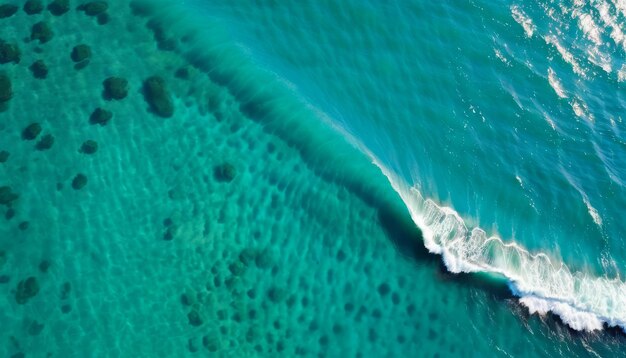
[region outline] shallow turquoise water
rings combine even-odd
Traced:
[[[74,7],[58,17],[47,10],[29,16],[23,9],[1,20],[1,38],[20,47],[21,59],[0,65],[0,71],[12,81],[12,96],[0,113],[0,149],[10,153],[0,165],[0,186],[5,187],[0,226],[1,356],[307,356],[616,356],[623,355],[624,287],[621,281],[600,280],[619,276],[626,258],[619,213],[624,201],[621,121],[623,45],[617,31],[624,15],[618,4],[599,2],[586,6],[564,2],[528,5],[512,2],[303,2],[291,5],[268,1],[226,3],[192,0],[179,4],[113,1],[100,19]],[[161,117],[147,96],[146,79],[161,76],[174,115]],[[121,100],[103,97],[103,81],[113,75],[128,80],[128,94]],[[45,20],[54,34],[43,45],[29,39],[32,25]],[[72,61],[72,49],[80,43],[91,47],[91,59],[79,66]],[[89,123],[95,107],[110,111],[113,117],[104,125]],[[35,78],[29,66],[41,58],[48,66],[46,79]],[[28,140],[23,131],[34,122],[43,128],[35,140]],[[94,154],[84,151],[86,139],[99,143]],[[48,133],[55,137],[50,149],[38,144]],[[485,241],[475,227],[502,238]],[[75,185],[77,173],[88,179],[83,187]],[[555,270],[563,264],[578,274]],[[529,314],[528,308],[556,313]],[[19,197],[9,201],[6,187]]]

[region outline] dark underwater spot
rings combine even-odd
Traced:
[[[73,179],[71,184],[73,189],[75,190],[79,190],[83,188],[87,183],[88,180],[87,177],[83,174],[78,173]]]
[[[48,73],[48,68],[44,61],[42,60],[36,60],[29,68],[35,78],[40,79],[44,79],[47,77]]]
[[[143,94],[145,99],[148,104],[151,111],[161,117],[166,118],[173,116],[174,108],[173,103],[169,92],[166,86],[164,79],[158,76],[153,76],[146,79],[143,84]]]
[[[103,98],[107,100],[119,100],[123,99],[127,96],[128,92],[128,82],[126,79],[118,77],[109,77],[103,81]]]
[[[40,334],[43,330],[44,328],[44,324],[40,323],[35,320],[32,320],[28,325],[27,332],[32,336],[36,336]]]
[[[44,135],[37,143],[36,146],[35,146],[37,150],[42,151],[50,149],[53,146],[54,142],[54,138],[55,137],[50,134],[46,134],[48,135]]]
[[[83,69],[89,64],[92,54],[90,46],[83,44],[79,44],[73,48],[70,55],[71,59],[75,62],[74,69],[79,70]]]
[[[192,310],[188,313],[187,318],[188,316],[188,321],[190,325],[195,327],[199,326],[203,324],[203,322],[199,314],[196,310]]]
[[[43,2],[40,0],[27,0],[23,7],[24,12],[29,15],[39,14],[43,11],[44,7]]]
[[[66,282],[61,285],[61,292],[60,290],[61,296],[61,300],[64,300],[68,298],[71,291],[71,286],[70,282]]]
[[[51,265],[51,263],[50,262],[46,260],[42,260],[39,265],[39,268],[40,272],[45,273],[47,273]]]
[[[73,61],[78,63],[80,62],[87,61],[91,58],[91,54],[92,54],[90,46],[89,46],[85,44],[81,44],[74,46],[71,53],[70,56]]]
[[[197,346],[195,338],[190,338],[189,337],[187,346],[190,353],[194,353],[198,351],[199,349]]]
[[[229,163],[224,163],[219,165],[215,166],[214,171],[214,178],[219,182],[229,182],[233,180],[236,175],[236,170],[234,166]]]
[[[6,74],[2,73],[0,73],[0,103],[9,101],[11,99],[13,95],[12,88],[12,84],[10,79]]]
[[[29,125],[22,131],[22,139],[25,140],[32,140],[36,139],[39,135],[41,133],[42,129],[41,125],[38,123],[33,123]]]
[[[92,140],[86,140],[81,146],[78,152],[89,155],[96,153],[98,149],[98,144],[96,141]]]
[[[382,283],[384,284],[379,285],[378,289],[378,293],[382,296],[384,296],[388,295],[391,291],[390,285],[386,283]]]
[[[0,39],[0,64],[4,64],[11,63],[18,64],[21,59],[21,51],[16,43],[10,43]]]
[[[101,108],[96,108],[92,113],[90,116],[89,120],[90,124],[97,124],[103,126],[107,124],[112,118],[113,116],[112,112]]]
[[[18,224],[18,229],[22,231],[26,231],[29,227],[29,222],[27,221],[23,221]]]
[[[31,276],[24,280],[22,280],[18,283],[15,295],[16,301],[19,304],[24,304],[28,302],[32,298],[37,295],[40,289],[38,282],[36,278]]]
[[[5,18],[11,17],[12,16],[18,11],[19,7],[15,5],[9,4],[4,4],[0,5],[0,19]]]
[[[108,3],[104,1],[93,1],[88,3],[82,4],[77,7],[77,10],[84,12],[88,16],[96,16],[100,15],[104,13],[108,10]]]
[[[53,36],[53,32],[48,23],[44,21],[41,21],[34,24],[31,29],[31,34],[30,39],[34,41],[38,40],[40,44],[44,44],[51,40]]]
[[[152,31],[154,36],[154,40],[157,42],[157,46],[160,50],[165,51],[173,51],[176,47],[176,39],[169,37],[167,37],[167,33],[161,26],[157,21],[150,20],[147,24],[148,29]]]
[[[8,159],[11,153],[5,150],[0,150],[0,163],[5,163]]]
[[[55,16],[60,16],[64,14],[70,10],[69,0],[54,0],[54,1],[50,3],[47,7],[51,14]]]

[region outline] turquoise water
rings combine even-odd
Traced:
[[[622,122],[626,9],[620,1],[577,2],[399,1],[226,2],[189,0],[180,3],[122,0],[96,3],[70,1],[68,11],[18,9],[0,20],[2,50],[0,133],[0,269],[0,356],[203,356],[236,357],[259,356],[622,356],[625,344],[626,290],[621,278],[626,256],[620,212],[625,200]],[[112,89],[103,83],[113,77],[126,84]],[[39,59],[47,65],[45,77],[34,70]],[[87,60],[80,59],[78,45],[89,46]]]

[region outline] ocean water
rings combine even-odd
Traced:
[[[626,6],[620,1],[354,1],[188,0],[72,1],[0,3],[0,262],[0,357],[170,357],[174,356],[271,357],[625,356],[626,343],[625,227],[620,214],[626,203],[623,120],[626,73]]]

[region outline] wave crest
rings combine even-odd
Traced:
[[[576,330],[594,331],[602,329],[604,324],[621,327],[626,333],[626,286],[621,280],[590,276],[579,272],[572,272],[564,263],[552,260],[548,255],[541,253],[533,254],[518,244],[504,241],[500,237],[490,236],[480,228],[469,229],[462,218],[453,209],[437,205],[433,200],[424,198],[416,188],[410,187],[375,160],[375,164],[379,166],[408,208],[413,220],[423,233],[425,245],[429,251],[441,255],[448,270],[453,273],[468,272],[485,272],[499,274],[507,278],[511,290],[532,313],[544,314],[550,311],[560,316],[563,322]]]

